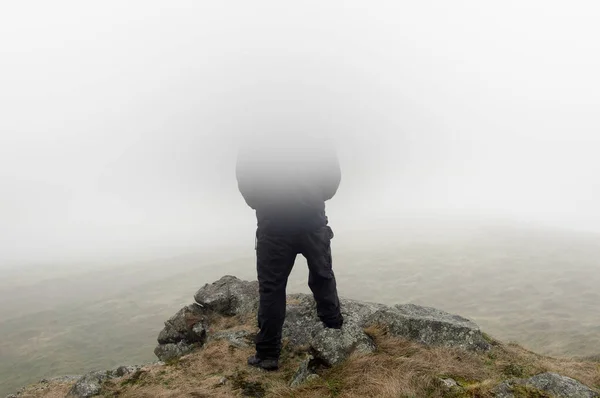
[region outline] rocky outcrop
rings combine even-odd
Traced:
[[[370,338],[365,334],[364,329],[372,325],[382,325],[393,335],[418,341],[427,345],[439,345],[469,349],[477,349],[486,350],[490,348],[476,324],[464,318],[431,308],[409,304],[390,307],[380,304],[368,303],[345,299],[340,300],[345,322],[341,330],[325,329],[316,315],[316,306],[311,296],[298,294],[288,296],[287,314],[283,332],[284,338],[288,338],[292,345],[309,346],[316,358],[323,360],[328,365],[334,365],[342,361],[355,351],[363,353],[372,352],[375,348]]]
[[[154,353],[160,360],[164,362],[168,362],[174,360],[190,353],[196,348],[201,346],[194,344],[189,344],[183,341],[176,343],[160,344],[155,348]]]
[[[140,371],[141,366],[121,366],[117,368],[109,371],[101,371],[91,372],[79,378],[73,386],[67,395],[67,398],[86,398],[95,396],[99,394],[102,388],[103,383],[110,379],[119,378]]]
[[[194,297],[196,302],[183,308],[165,322],[165,326],[158,336],[158,345],[153,352],[162,361],[170,361],[190,353],[195,349],[203,346],[206,342],[208,337],[209,319],[211,315],[230,316],[253,313],[258,307],[258,282],[249,282],[243,281],[233,276],[225,276],[211,284],[207,284],[197,291]],[[234,334],[229,331],[216,335],[210,336],[211,339],[227,339],[235,346],[242,347],[248,345],[248,336],[241,331]]]
[[[316,315],[316,306],[312,296],[303,294],[288,295],[286,317],[282,333],[291,348],[300,347],[307,348],[316,359],[326,366],[339,364],[354,352],[369,353],[375,350],[374,342],[364,331],[367,326],[378,324],[387,329],[393,335],[418,341],[424,344],[486,350],[489,346],[476,324],[464,318],[431,308],[409,304],[392,307],[379,304],[342,299],[341,306],[345,321],[340,330],[325,328]],[[203,345],[207,339],[227,339],[233,346],[244,347],[251,344],[250,334],[242,331],[218,331],[212,337],[209,332],[209,318],[216,316],[252,315],[258,309],[258,283],[244,281],[232,276],[226,276],[198,290],[195,296],[196,303],[183,308],[165,323],[165,328],[160,332],[155,353],[161,360],[166,361],[182,356]]]
[[[99,371],[97,372],[88,373],[78,380],[69,392],[67,397],[76,397],[85,398],[94,396],[99,394],[101,388],[104,381],[108,380],[109,376],[106,372]]]
[[[527,379],[514,379],[504,382],[497,387],[494,392],[496,398],[515,398],[523,396],[549,396],[560,398],[598,398],[600,395],[581,383],[571,378],[554,373],[543,373]],[[546,395],[541,394],[546,392]]]
[[[169,361],[187,354],[197,347],[201,347],[206,342],[208,322],[206,310],[197,304],[191,304],[181,309],[166,322],[164,327],[157,339],[159,344],[154,351],[155,355],[162,361]]]
[[[381,309],[368,318],[367,323],[377,323],[385,326],[393,335],[416,341],[428,345],[437,345],[474,350],[488,350],[491,346],[484,338],[478,326],[473,322],[457,315],[453,315],[434,308],[419,306],[412,304],[407,304]]]

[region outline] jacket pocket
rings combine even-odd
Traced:
[[[327,236],[330,240],[334,238],[335,235],[331,227],[327,226],[325,228],[327,232]]]

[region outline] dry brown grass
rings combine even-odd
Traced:
[[[211,342],[202,350],[187,356],[169,365],[161,366],[153,366],[143,369],[143,374],[130,383],[131,377],[116,381],[108,384],[105,395],[136,398],[149,397],[158,397],[162,398],[173,397],[218,397],[255,396],[267,396],[269,389],[280,389],[285,386],[298,365],[301,358],[296,356],[287,358],[279,372],[269,373],[257,369],[249,368],[246,364],[247,357],[253,353],[253,348],[241,349],[230,346],[225,340]],[[227,378],[227,383],[220,383],[221,378]]]
[[[482,365],[482,359],[476,354],[458,350],[439,348],[428,348],[416,343],[391,337],[387,335],[384,329],[372,328],[367,332],[375,339],[378,349],[374,354],[354,356],[342,365],[323,372],[323,380],[301,388],[293,392],[277,392],[274,396],[303,397],[333,396],[342,397],[425,397],[446,396],[447,391],[439,380],[439,376],[451,376],[467,382],[465,385],[484,380],[492,376]]]
[[[366,355],[354,355],[342,365],[329,369],[319,370],[321,378],[297,388],[290,388],[288,383],[304,355],[303,350],[284,350],[280,371],[271,373],[246,367],[246,358],[254,352],[252,348],[238,349],[231,346],[225,341],[212,341],[203,349],[170,364],[162,366],[148,366],[136,374],[108,382],[105,387],[104,397],[129,397],[133,398],[152,397],[165,398],[170,397],[215,398],[250,396],[301,398],[333,397],[346,398],[371,397],[471,397],[486,398],[491,396],[490,390],[501,381],[514,377],[528,377],[542,372],[551,371],[574,378],[592,387],[600,388],[600,364],[567,359],[556,359],[538,355],[515,345],[495,343],[491,351],[484,353],[466,352],[462,350],[427,346],[389,336],[384,328],[373,327],[367,330],[377,344],[377,352]],[[452,377],[464,388],[459,391],[449,391],[440,381],[440,377]],[[240,324],[240,320],[221,320],[219,327],[250,328],[252,323]],[[62,389],[62,395],[47,390],[48,395],[25,395],[29,397],[62,397],[66,391]],[[227,382],[221,384],[221,378],[226,378]]]
[[[228,330],[246,330],[250,332],[256,332],[256,315],[252,314],[243,314],[230,317],[220,316],[215,316],[210,319],[209,322],[210,327],[209,332]]]
[[[45,383],[40,383],[26,387],[21,393],[20,398],[64,398],[70,389],[73,383],[65,382],[51,382]]]
[[[568,359],[557,359],[541,356],[514,345],[505,345],[495,342],[491,351],[486,353],[466,352],[462,350],[438,347],[425,347],[419,344],[389,336],[383,328],[371,328],[367,331],[377,343],[377,352],[369,355],[355,356],[340,366],[324,371],[321,380],[294,390],[287,388],[270,391],[271,396],[278,397],[311,398],[333,396],[342,398],[377,397],[491,397],[491,389],[503,380],[515,377],[529,377],[539,373],[550,371],[574,378],[592,387],[600,388],[600,365],[596,363],[579,361]],[[440,383],[440,377],[452,377],[463,387],[462,391],[450,391]]]

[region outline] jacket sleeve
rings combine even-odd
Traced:
[[[326,154],[325,158],[323,160],[323,166],[321,172],[321,186],[325,201],[332,199],[338,190],[341,180],[341,169],[337,155],[333,149],[329,149]]]
[[[236,177],[238,185],[238,188],[244,199],[249,207],[256,210],[258,199],[258,193],[256,189],[256,178],[255,167],[250,156],[248,156],[248,152],[243,150],[238,153],[238,156],[236,166]]]

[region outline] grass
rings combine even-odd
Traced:
[[[148,397],[217,397],[302,398],[333,397],[340,398],[378,397],[385,398],[411,397],[492,398],[491,390],[502,381],[516,377],[528,377],[548,371],[571,377],[593,387],[600,388],[600,367],[598,363],[565,359],[558,359],[536,354],[517,345],[496,342],[488,353],[471,352],[441,347],[427,347],[420,344],[390,336],[384,328],[372,327],[366,330],[376,343],[377,349],[373,354],[352,355],[346,362],[331,368],[322,368],[318,370],[320,377],[297,388],[289,387],[290,376],[304,358],[305,353],[287,350],[280,372],[266,372],[245,366],[246,357],[254,351],[251,347],[243,349],[233,348],[223,340],[212,341],[202,349],[182,358],[170,366],[151,365],[120,380],[106,383],[103,393],[105,397],[137,398]],[[516,397],[547,398],[547,394],[529,387],[517,386],[515,390]],[[453,378],[461,387],[449,389],[441,382],[441,378]],[[52,395],[26,395],[32,398]]]

